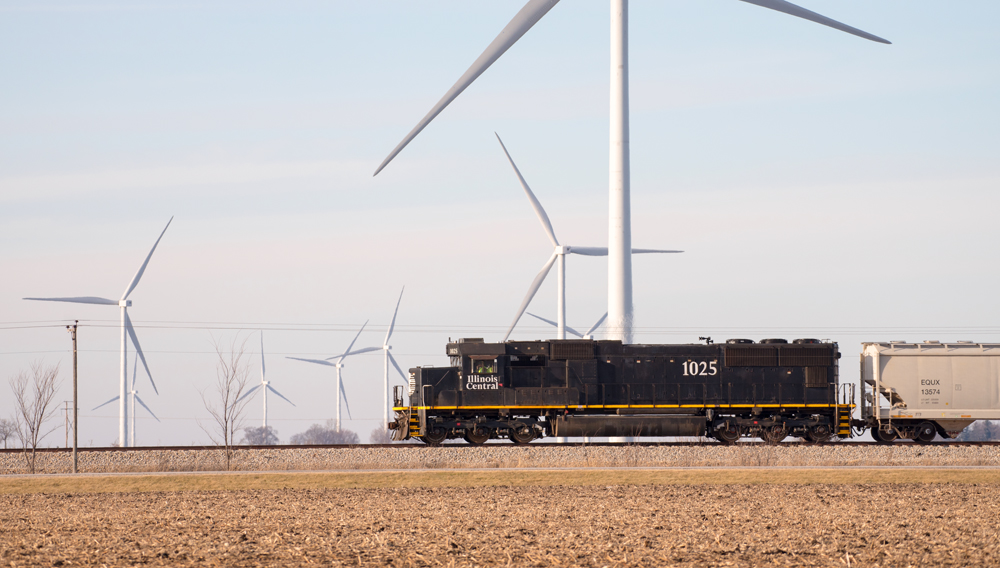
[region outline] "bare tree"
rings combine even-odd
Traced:
[[[53,403],[59,386],[58,377],[58,365],[46,366],[39,360],[31,364],[30,371],[22,371],[10,379],[9,383],[13,392],[15,404],[15,426],[16,434],[24,450],[24,456],[30,473],[36,473],[36,449],[43,438],[58,428],[57,426],[45,432],[45,424],[55,413],[58,409]]]
[[[377,427],[371,431],[369,439],[369,444],[389,444],[393,442],[391,431],[383,427]]]
[[[0,440],[2,440],[4,445],[4,450],[8,448],[7,442],[11,437],[15,437],[17,434],[16,424],[13,420],[5,419],[0,419]]]
[[[199,424],[215,444],[225,447],[226,469],[230,470],[236,433],[243,428],[243,413],[250,398],[240,400],[246,391],[250,373],[250,363],[246,348],[246,338],[241,343],[237,337],[228,349],[224,349],[218,339],[214,344],[218,359],[216,366],[216,382],[212,392],[201,391],[203,403],[215,423],[210,427]]]

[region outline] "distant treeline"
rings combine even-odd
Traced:
[[[329,420],[324,424],[313,424],[306,431],[292,435],[287,443],[294,445],[329,445],[360,444],[360,437],[356,432],[345,429],[335,429],[333,420]],[[243,437],[239,443],[243,445],[281,445],[277,430],[270,426],[263,427],[248,427],[243,429]],[[369,443],[391,443],[391,437],[385,429],[376,428],[370,435]]]

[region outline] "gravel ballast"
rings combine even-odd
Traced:
[[[230,470],[243,471],[355,470],[443,468],[549,468],[572,467],[704,467],[905,466],[1000,466],[1000,446],[977,446],[896,444],[892,446],[870,445],[828,445],[784,444],[776,446],[749,444],[730,446],[707,443],[703,445],[667,446],[582,446],[489,444],[479,447],[445,445],[440,447],[384,447],[363,445],[333,448],[240,448],[234,450]],[[224,449],[175,449],[171,448],[106,451],[79,451],[79,471],[86,473],[200,471],[226,470]],[[36,473],[67,473],[71,467],[70,451],[47,451],[36,454]],[[0,451],[0,474],[28,474],[25,456],[21,452]]]

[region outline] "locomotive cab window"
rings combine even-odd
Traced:
[[[495,374],[497,371],[497,362],[495,358],[485,358],[473,357],[471,368],[471,373],[480,375],[491,374]]]
[[[546,357],[543,355],[512,355],[510,358],[510,367],[542,367],[546,365]]]

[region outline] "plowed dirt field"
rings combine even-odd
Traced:
[[[309,566],[314,565],[445,566],[769,566],[773,565],[846,566],[1000,566],[1000,486],[991,484],[817,485],[713,485],[577,486],[327,489],[0,495],[0,566],[149,565]]]

